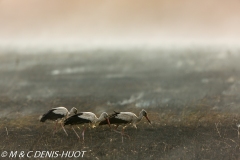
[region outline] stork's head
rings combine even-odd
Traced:
[[[147,113],[143,108],[142,111],[139,113],[146,118],[151,125],[151,122],[148,117]]]
[[[74,115],[77,114],[77,110],[74,106],[70,111],[69,113],[70,115]]]
[[[100,116],[102,118],[106,118],[104,119],[108,118],[108,114],[105,112],[103,112]]]
[[[105,112],[103,112],[100,116],[98,120],[99,121],[103,121],[104,119],[107,120],[109,127],[111,128],[108,114]]]

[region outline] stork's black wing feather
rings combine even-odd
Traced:
[[[129,123],[129,122],[115,117],[119,114],[121,113],[119,112],[114,111],[115,113],[108,116],[108,117],[110,124],[124,124]],[[104,125],[108,124],[108,123],[107,119],[106,119],[102,121],[98,124],[100,125]]]
[[[84,113],[79,113],[77,114],[76,114],[68,118],[64,121],[64,125],[73,125],[78,124],[91,123],[91,121],[80,117],[78,116],[80,116]]]
[[[57,114],[52,111],[56,110],[57,109],[52,109],[50,110],[46,113],[43,115],[42,116],[40,120],[40,122],[45,122],[47,120],[56,120],[64,117],[65,116],[61,114]]]
[[[108,116],[108,118],[112,118],[115,117],[119,114],[121,113],[119,112],[114,111],[114,113]]]

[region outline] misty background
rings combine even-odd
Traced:
[[[77,0],[67,1],[34,1],[26,0],[20,1],[8,0],[0,0],[0,85],[2,101],[3,115],[17,111],[23,113],[30,112],[36,113],[40,110],[44,111],[48,108],[61,105],[78,107],[84,105],[98,112],[108,109],[112,111],[111,107],[154,108],[170,106],[175,107],[182,107],[206,97],[210,98],[211,107],[215,109],[224,109],[226,104],[231,106],[229,110],[233,111],[237,109],[240,79],[239,78],[239,54],[240,20],[239,16],[240,8],[239,1],[233,0],[227,2],[214,0],[208,1],[173,0],[167,1],[158,0],[144,1],[81,1]],[[13,102],[19,103],[19,100],[24,102],[6,109]],[[24,108],[21,104],[28,104]]]

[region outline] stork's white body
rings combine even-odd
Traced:
[[[94,125],[95,124],[100,122],[101,121],[102,121],[108,116],[106,112],[104,112],[100,115],[99,119],[94,113],[90,112],[81,112],[79,113],[74,115],[66,119],[64,123],[65,123],[65,125],[71,124],[69,125],[81,124],[90,123]]]
[[[123,141],[123,135],[125,135],[129,137],[130,139],[130,136],[126,135],[124,132],[124,128],[125,128],[127,124],[132,124],[137,129],[136,124],[142,120],[143,116],[146,117],[146,118],[149,122],[151,124],[150,120],[148,119],[147,112],[144,110],[143,110],[139,113],[139,117],[135,116],[137,115],[131,112],[116,112],[113,114],[109,116],[108,121],[110,122],[108,122],[105,120],[100,122],[99,125],[104,125],[109,123],[112,124],[116,124],[117,126],[114,131],[122,134],[122,143]],[[119,132],[116,130],[119,125],[124,125],[122,131],[123,132]]]
[[[94,113],[90,112],[82,112],[82,115],[77,116],[82,119],[89,120],[92,125],[93,125],[99,121],[97,117]]]
[[[55,107],[57,108],[53,108],[46,113],[41,116],[40,119],[41,122],[46,122],[44,121],[49,120],[56,121],[56,124],[54,133],[55,133],[57,125],[57,124],[60,120],[61,124],[61,125],[63,129],[66,134],[67,135],[68,135],[62,124],[62,120],[66,118],[67,117],[72,114],[76,114],[77,112],[77,110],[74,106],[70,111],[70,112],[66,109],[68,108],[62,107]]]
[[[128,123],[131,124],[136,128],[137,128],[136,125],[143,117],[144,116],[141,116],[137,117],[136,114],[135,114],[131,112],[121,112],[115,116],[115,118],[120,119],[126,121],[127,125]],[[111,124],[111,121],[110,122]]]
[[[77,110],[74,106],[69,112],[67,108],[63,107],[55,107],[57,108],[52,108],[56,110],[52,111],[56,114],[64,115],[65,118],[69,116],[73,115],[77,113]]]
[[[150,124],[151,123],[147,116],[147,112],[144,110],[143,110],[139,113],[139,117],[135,116],[137,115],[131,112],[116,112],[113,114],[109,116],[109,117],[110,124],[122,125],[122,124],[125,125],[124,128],[126,127],[127,124],[132,124],[137,129],[136,124],[142,120],[143,116],[145,116],[147,120],[148,120]],[[103,125],[108,124],[106,120],[102,121],[101,121],[99,125]]]
[[[88,124],[92,126],[93,127],[95,127],[95,124],[101,122],[99,121],[103,121],[106,117],[107,119],[108,114],[105,112],[102,113],[98,119],[97,117],[94,113],[90,112],[81,112],[79,113],[74,115],[68,118],[64,121],[64,125],[81,125]],[[79,136],[73,127],[72,128],[73,130],[79,139],[81,138]],[[84,133],[86,129],[86,127],[85,127],[82,133],[83,139],[84,141]]]
[[[52,108],[54,109],[53,112],[53,113],[58,114],[65,116],[67,116],[69,112],[68,112],[67,108],[63,107],[55,107],[57,108]]]

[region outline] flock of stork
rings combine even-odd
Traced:
[[[136,124],[141,121],[141,120],[144,116],[148,121],[150,125],[152,123],[149,119],[145,110],[141,110],[141,111],[138,118],[134,113],[130,112],[114,112],[113,114],[109,115],[105,112],[102,113],[99,118],[93,113],[91,112],[83,112],[77,113],[77,109],[74,107],[69,111],[64,107],[55,107],[57,108],[53,108],[46,113],[41,116],[40,118],[40,122],[44,122],[48,120],[56,121],[54,132],[55,133],[57,128],[57,124],[60,123],[66,135],[68,135],[64,127],[66,125],[71,125],[73,131],[74,131],[80,141],[80,138],[73,126],[74,125],[81,125],[88,124],[92,127],[96,127],[96,125],[109,125],[110,129],[111,128],[111,124],[113,124],[117,126],[112,130],[114,131],[121,134],[122,136],[122,143],[123,141],[123,137],[124,135],[130,138],[127,134],[124,133],[124,130],[127,125],[128,124],[132,124],[137,129]],[[121,132],[117,131],[117,129],[119,125],[124,125]],[[84,140],[84,133],[86,129],[87,126],[85,126],[83,132],[82,131],[83,142]]]

